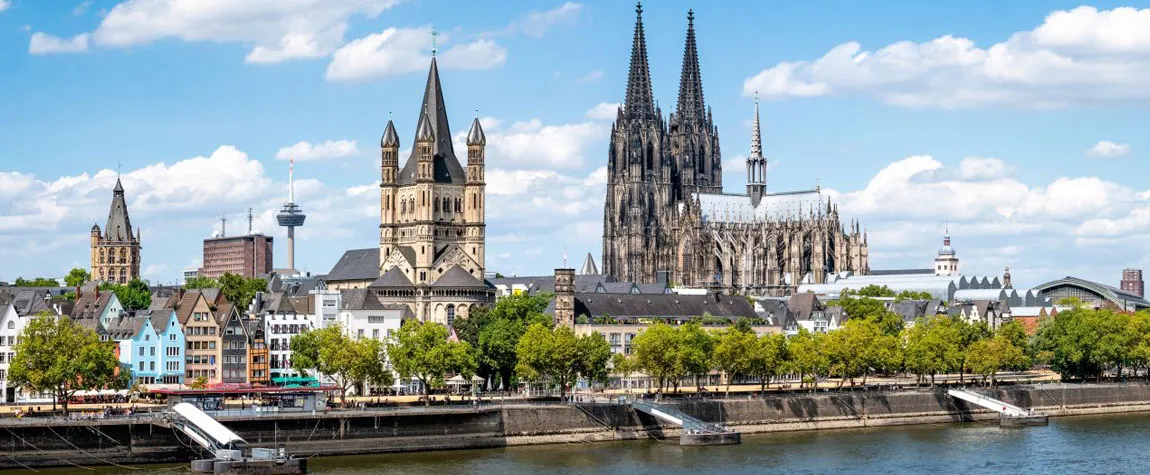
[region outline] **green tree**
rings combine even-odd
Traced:
[[[714,339],[704,330],[700,324],[692,322],[680,326],[674,330],[675,350],[673,372],[671,379],[675,392],[678,392],[679,382],[685,377],[694,375],[696,384],[699,375],[710,372],[714,345]]]
[[[968,349],[967,363],[971,371],[975,374],[981,375],[985,385],[989,379],[990,384],[994,384],[994,377],[999,370],[1029,365],[1029,360],[1023,349],[1014,344],[1007,335],[1000,334],[990,338],[983,339],[973,342]]]
[[[1034,347],[1039,357],[1065,378],[1100,378],[1104,370],[1117,367],[1119,374],[1128,362],[1137,360],[1138,356],[1135,351],[1143,336],[1134,333],[1139,326],[1131,316],[1106,309],[1096,310],[1079,306],[1059,313],[1041,323],[1034,339]]]
[[[766,334],[757,338],[748,358],[747,373],[760,380],[761,392],[765,392],[766,386],[772,378],[777,377],[785,371],[787,366],[787,340],[784,334]]]
[[[839,329],[828,333],[824,339],[825,344],[822,349],[826,355],[829,373],[840,378],[839,387],[848,379],[853,387],[856,378],[866,375],[873,364],[878,364],[871,360],[874,356],[871,349],[882,333],[877,324],[868,320],[850,320]]]
[[[246,309],[257,292],[267,291],[267,280],[259,278],[253,278],[249,279],[239,275],[227,273],[220,277],[219,281],[221,292],[228,301],[238,308],[242,309]]]
[[[220,287],[220,283],[213,278],[202,276],[187,278],[183,286],[187,290],[199,289],[216,288]]]
[[[386,370],[383,364],[384,348],[380,341],[369,338],[353,338],[346,334],[340,324],[320,329],[306,331],[292,337],[290,345],[292,349],[291,362],[293,368],[313,370],[318,373],[330,377],[340,390],[341,403],[345,401],[346,393],[355,387],[370,383],[382,386],[390,386],[393,382],[391,372]]]
[[[59,400],[66,415],[68,408],[68,399],[78,391],[98,389],[123,385],[124,378],[117,377],[116,372],[120,365],[114,351],[114,343],[100,341],[95,332],[81,327],[67,317],[58,317],[45,312],[37,315],[21,332],[14,349],[16,353],[10,364],[9,377],[12,385],[53,395],[53,409]]]
[[[723,373],[726,380],[726,392],[729,396],[730,387],[734,379],[740,376],[747,375],[751,372],[754,355],[759,341],[753,333],[733,327],[718,333],[714,346],[712,366]]]
[[[541,323],[535,323],[528,328],[517,344],[518,358],[516,372],[525,379],[556,385],[560,390],[560,398],[564,399],[569,385],[575,381],[579,367],[579,356],[578,339],[568,327],[562,326],[551,328]]]
[[[486,376],[492,374],[498,375],[504,388],[511,387],[516,365],[516,344],[530,325],[536,323],[551,325],[553,319],[542,313],[550,302],[550,294],[530,295],[521,294],[501,298],[493,307],[483,310],[477,315],[473,313],[466,319],[456,319],[456,323],[462,320],[470,321],[474,319],[474,323],[468,322],[456,324],[457,333],[461,340],[471,342],[474,337],[473,346],[477,349],[480,374]]]
[[[826,336],[821,333],[812,333],[803,328],[787,341],[788,362],[790,371],[799,375],[801,381],[800,388],[810,381],[812,388],[816,386],[818,378],[826,373],[829,363],[824,347]]]
[[[387,353],[394,369],[402,378],[416,378],[421,382],[424,390],[425,404],[430,404],[430,388],[443,386],[445,374],[456,373],[466,378],[474,376],[477,365],[476,359],[470,345],[466,341],[452,342],[448,341],[448,331],[445,326],[434,323],[427,323],[411,320],[403,323],[395,338],[395,342],[388,345]]]
[[[80,268],[73,268],[65,278],[66,285],[73,288],[81,286],[85,283],[90,280],[90,275],[87,270]]]
[[[661,322],[657,322],[637,334],[632,341],[633,362],[632,369],[644,372],[658,382],[659,390],[662,391],[668,381],[676,375],[677,345],[675,329]]]
[[[195,378],[192,382],[188,383],[189,388],[194,389],[204,389],[207,387],[208,381],[206,377],[200,376]]]
[[[920,317],[913,326],[905,330],[905,360],[907,369],[915,373],[921,382],[923,376],[930,376],[932,387],[935,382],[935,375],[961,369],[962,336],[957,327],[956,319],[944,315]]]
[[[602,334],[595,332],[579,337],[577,345],[578,353],[578,362],[577,372],[591,384],[607,382],[609,374],[608,369],[612,357],[610,345]]]
[[[144,282],[138,279],[134,279],[126,285],[122,285],[110,283],[105,283],[100,286],[101,290],[109,290],[114,292],[124,309],[130,311],[147,309],[151,303],[151,294],[149,286]]]
[[[511,387],[511,378],[516,367],[518,358],[517,347],[528,327],[525,321],[500,318],[492,321],[480,329],[478,337],[479,344],[478,349],[480,361],[490,368],[501,378],[503,388]]]
[[[923,291],[921,292],[912,291],[908,290],[905,290],[895,295],[895,301],[898,302],[906,300],[930,300],[934,297],[928,292]]]
[[[895,297],[897,294],[886,285],[879,286],[879,285],[872,284],[864,287],[855,292],[844,291],[844,294],[848,295],[852,294],[864,297]]]
[[[965,383],[965,375],[970,369],[967,362],[968,348],[976,342],[990,337],[991,333],[987,325],[983,322],[971,323],[964,319],[954,318],[949,321],[953,327],[958,333],[959,337],[958,344],[959,349],[958,354],[959,361],[958,366],[960,373],[960,383]]]
[[[14,281],[14,286],[19,287],[59,287],[59,282],[55,279],[40,277],[32,279],[24,279],[19,277]]]

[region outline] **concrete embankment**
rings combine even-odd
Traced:
[[[497,447],[517,445],[672,437],[678,435],[678,428],[664,426],[646,415],[632,411],[627,405],[582,404],[574,406],[560,405],[491,406],[474,408],[437,408],[319,414],[288,414],[256,417],[244,416],[222,416],[218,419],[254,446],[283,445],[296,456],[356,454]],[[747,433],[955,422],[998,418],[996,413],[973,407],[935,391],[822,393],[749,399],[668,401],[685,412],[706,421],[725,423]],[[113,421],[71,421],[49,426],[28,419],[15,423],[0,420],[0,468],[141,463],[188,462],[197,451],[183,435],[161,423]],[[986,391],[992,397],[1054,416],[1150,411],[1150,385],[1062,385],[1024,386]]]

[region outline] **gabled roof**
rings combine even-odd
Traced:
[[[372,282],[369,286],[371,288],[400,288],[413,287],[412,283],[406,276],[401,269],[397,267],[393,267]]]
[[[205,298],[199,289],[185,291],[176,303],[174,307],[181,325],[186,325],[191,318],[193,311],[199,300]]]
[[[341,310],[400,310],[408,306],[401,304],[386,304],[381,302],[376,296],[374,291],[367,289],[350,289],[341,291]]]
[[[809,320],[813,311],[822,309],[822,305],[814,294],[808,293],[800,293],[792,295],[787,304],[788,312],[793,315],[796,320]]]
[[[431,284],[431,287],[475,288],[481,288],[486,289],[487,285],[457,265],[454,265]]]
[[[607,316],[618,318],[638,318],[642,317],[683,318],[701,317],[706,314],[717,317],[738,317],[753,318],[757,316],[752,305],[744,297],[708,294],[704,295],[652,294],[620,294],[582,293],[576,292],[575,297],[575,315],[596,317]],[[554,301],[546,312],[554,315]]]
[[[113,291],[104,291],[84,293],[77,299],[72,311],[71,316],[73,320],[79,320],[87,318],[93,318],[97,319],[101,317],[114,296]]]
[[[124,315],[110,321],[105,330],[110,339],[115,340],[124,340],[134,338],[146,324],[150,321],[150,317],[145,315]]]
[[[379,277],[380,262],[380,248],[374,248],[347,250],[327,275],[324,280],[331,281],[360,280],[371,280]]]

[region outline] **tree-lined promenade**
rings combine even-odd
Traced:
[[[796,383],[802,389],[864,385],[875,378],[933,385],[940,374],[959,381],[993,385],[999,372],[1025,370],[1044,364],[1067,380],[1145,376],[1150,365],[1150,312],[1132,314],[1086,308],[1074,301],[1060,302],[1067,309],[1043,320],[1034,336],[1028,336],[1019,322],[1009,322],[994,331],[982,324],[944,315],[927,316],[907,325],[872,296],[844,295],[837,303],[854,312],[841,328],[824,334],[801,330],[792,335],[754,333],[749,321],[739,320],[725,328],[710,330],[696,322],[673,326],[662,322],[650,325],[633,339],[630,354],[614,353],[601,333],[578,336],[571,328],[554,325],[544,311],[550,296],[510,296],[490,308],[476,308],[469,319],[458,319],[452,329],[434,323],[404,322],[399,332],[387,342],[353,337],[338,326],[312,330],[292,337],[292,368],[326,377],[346,394],[364,395],[366,387],[389,388],[397,377],[420,382],[426,401],[454,375],[470,383],[476,375],[488,389],[514,391],[528,387],[565,395],[580,382],[601,391],[612,377],[647,377],[659,391],[680,391],[682,386],[697,388],[712,375],[720,374],[725,385],[753,385],[765,391],[772,382]],[[101,342],[93,331],[76,325],[70,319],[45,313],[36,317],[22,330],[10,368],[10,381],[28,391],[52,395],[66,407],[69,396],[83,390],[127,388],[131,369],[120,365],[111,342]]]

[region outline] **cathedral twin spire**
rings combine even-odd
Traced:
[[[637,20],[635,26],[630,67],[627,86],[625,105],[626,117],[630,119],[648,119],[655,116],[655,110],[652,86],[650,76],[642,18],[642,3],[636,5]]]
[[[707,116],[705,108],[693,21],[693,10],[688,10],[688,28],[682,68],[676,116],[684,126],[704,126],[707,122]]]

